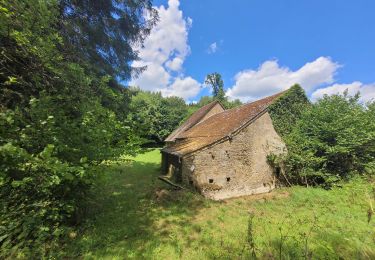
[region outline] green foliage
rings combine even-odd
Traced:
[[[213,96],[212,97],[206,96],[201,97],[200,101],[198,102],[196,107],[201,107],[215,100],[219,101],[223,106],[224,108],[229,109],[242,105],[242,102],[238,99],[231,101],[229,101],[227,97],[225,95],[224,87],[224,83],[220,74],[215,72],[207,75],[205,80],[205,84],[210,86],[212,89]]]
[[[109,75],[114,78],[129,79],[132,73],[138,74],[145,69],[144,67],[136,68],[131,67],[130,63],[134,60],[138,60],[138,53],[132,46],[141,46],[158,19],[157,11],[152,6],[152,1],[148,0],[129,0],[125,1],[111,0],[58,0],[60,14],[59,27],[59,32],[64,40],[63,50],[73,49],[73,55],[77,57],[70,57],[77,61],[80,59],[85,60],[90,69],[102,75]]]
[[[299,174],[309,179],[308,181],[313,183],[332,182],[336,181],[341,178],[346,178],[353,174],[363,174],[367,171],[373,172],[374,168],[375,150],[375,128],[374,119],[366,108],[358,103],[358,97],[349,97],[345,95],[334,95],[329,97],[327,96],[320,100],[309,110],[305,112],[288,139],[288,143],[290,148],[290,155],[288,164],[290,173]]]
[[[276,103],[271,110],[276,130],[281,133],[288,147],[288,154],[277,158],[276,161],[285,169],[287,178],[290,183],[296,183],[308,185],[322,185],[329,186],[343,178],[348,178],[355,174],[374,173],[375,147],[375,141],[374,104],[366,106],[359,103],[359,96],[349,97],[346,92],[344,95],[338,95],[326,96],[311,105],[299,110],[299,103],[289,111],[296,111],[292,118],[283,112],[288,109],[280,109],[281,103]],[[284,104],[289,95],[284,95]],[[282,121],[285,116],[285,123]]]
[[[62,61],[63,57],[58,49],[61,39],[54,28],[54,24],[57,23],[58,14],[55,1],[42,1],[38,0],[22,1],[18,0],[12,1],[1,0],[0,3],[0,9],[4,13],[0,15],[0,82],[1,86],[0,93],[0,106],[11,107],[27,105],[31,96],[37,96],[40,91],[44,90],[50,93],[56,92],[61,85],[52,83],[57,79],[51,74],[59,75],[65,70],[65,62],[58,66]]]
[[[210,96],[202,96],[199,101],[194,105],[198,108],[199,108],[204,106],[214,101],[214,97]]]
[[[55,242],[68,230],[60,225],[67,219],[71,218],[76,210],[77,201],[83,199],[84,189],[89,183],[87,173],[84,166],[73,166],[63,162],[54,156],[55,150],[54,145],[48,145],[39,154],[30,154],[24,149],[11,143],[0,144],[0,195],[1,201],[0,216],[0,257],[12,256],[37,257],[47,254],[50,249],[44,245],[46,239]]]
[[[198,194],[187,191],[175,191],[162,182],[154,181],[159,174],[160,153],[158,149],[133,157],[130,162],[111,163],[104,167],[100,166],[100,170],[105,172],[94,191],[92,213],[77,237],[71,241],[66,249],[60,248],[60,258],[121,259],[251,259],[256,255],[257,259],[281,259],[300,259],[373,259],[375,255],[374,245],[375,231],[373,219],[368,223],[367,211],[370,201],[374,206],[373,181],[355,177],[349,182],[343,182],[341,188],[333,187],[330,191],[320,188],[308,188],[297,186],[279,189],[267,194],[237,198],[219,202],[208,200]]]
[[[213,94],[213,98],[221,102],[224,102],[225,100],[224,83],[220,74],[215,72],[207,75],[205,80],[205,84],[211,86]]]
[[[65,110],[55,104],[55,98],[49,96],[39,99],[33,99],[30,107],[26,110],[28,118],[24,117],[19,111],[8,110],[0,113],[0,127],[1,131],[0,146],[0,190],[1,210],[0,225],[4,227],[0,232],[0,237],[8,239],[0,241],[2,256],[17,254],[21,253],[27,255],[42,255],[51,253],[46,248],[45,241],[53,241],[66,235],[67,228],[66,224],[74,222],[80,217],[79,212],[82,212],[82,202],[88,189],[93,181],[90,171],[90,165],[96,162],[126,153],[134,153],[136,149],[136,138],[129,128],[120,123],[113,112],[104,108],[97,102],[85,103],[86,110],[80,109],[82,115],[74,120],[70,119]]]
[[[166,137],[175,129],[176,129],[188,113],[187,106],[182,98],[174,97],[162,97],[161,93],[156,93],[144,91],[137,89],[133,89],[133,94],[130,105],[130,112],[128,118],[135,126],[139,135],[144,138],[145,142],[156,142],[158,143],[163,142]]]
[[[298,85],[294,85],[288,90],[272,104],[269,107],[269,112],[276,130],[281,136],[285,136],[289,134],[292,130],[297,122],[301,117],[304,111],[309,107],[310,103],[303,89]]]
[[[103,56],[108,49],[109,38],[101,37],[94,39],[97,34],[104,34],[105,26],[96,27],[84,16],[77,16],[77,10],[102,23],[105,19],[105,14],[100,14],[101,5],[95,1],[73,1],[53,1],[37,0],[23,1],[19,0],[9,1],[0,0],[0,200],[0,258],[11,257],[40,258],[49,254],[54,241],[65,236],[71,225],[78,221],[83,210],[83,202],[93,180],[90,170],[92,166],[104,160],[125,154],[135,154],[139,148],[140,141],[132,125],[128,120],[130,94],[114,80],[114,76],[124,76],[117,70],[124,69],[124,73],[130,73],[122,62],[115,66],[111,75],[105,74],[111,63],[126,56],[126,64],[134,57],[132,48],[123,49],[109,60],[106,68],[96,67],[100,62],[90,62],[97,58],[88,47],[78,44],[68,43],[68,39],[80,39],[78,35],[69,34],[68,27],[81,27],[82,37],[90,37],[89,42],[101,47]],[[106,0],[107,5],[116,5],[120,23],[127,21],[126,26],[134,26],[127,36],[125,45],[142,41],[147,34],[150,24],[131,24],[144,22],[141,10],[148,9],[151,5],[146,1],[128,2],[120,4]],[[121,30],[114,40],[113,44],[124,36],[124,27],[112,30]],[[65,16],[67,9],[72,8],[69,17]],[[126,14],[133,15],[126,20]]]
[[[231,101],[226,101],[224,104],[224,106],[228,109],[234,108],[240,106],[244,104],[238,99],[235,99]]]

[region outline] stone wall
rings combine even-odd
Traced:
[[[212,108],[211,108],[209,112],[196,124],[198,124],[202,122],[213,115],[220,113],[224,111],[223,107],[219,104],[217,104]]]
[[[265,113],[235,136],[231,139],[199,151],[187,156],[182,159],[182,179],[185,184],[190,185],[198,190],[205,196],[216,200],[253,194],[267,192],[271,190],[275,187],[275,180],[273,170],[267,163],[267,155],[271,153],[282,153],[286,151],[285,145],[273,128],[272,121],[268,113]]]

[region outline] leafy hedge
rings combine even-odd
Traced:
[[[281,135],[287,146],[288,151],[287,155],[277,156],[273,155],[269,156],[270,162],[282,168],[284,172],[283,179],[289,183],[294,183],[308,185],[322,185],[327,187],[342,179],[346,179],[355,174],[375,173],[375,103],[361,104],[358,95],[351,97],[346,94],[340,95],[325,96],[313,104],[306,103],[306,96],[302,96],[303,90],[295,86],[281,98],[271,107],[270,112],[276,129]]]
[[[137,151],[140,141],[127,118],[125,101],[128,99],[124,91],[111,88],[111,77],[94,73],[86,64],[72,61],[68,53],[64,53],[63,42],[58,31],[59,22],[58,1],[31,0],[27,1],[18,0],[10,1],[0,0],[0,119],[0,258],[24,258],[37,259],[50,254],[54,245],[69,233],[83,209],[82,204],[93,180],[90,167],[103,160],[124,154],[131,154]]]
[[[272,104],[269,107],[269,112],[276,130],[282,137],[287,136],[294,128],[297,122],[301,117],[305,110],[309,108],[311,105],[303,89],[297,83],[289,89]]]
[[[46,240],[56,241],[69,230],[61,225],[76,212],[77,202],[84,196],[85,186],[89,184],[88,174],[84,167],[74,166],[63,162],[53,155],[55,147],[51,145],[47,146],[43,151],[37,154],[31,154],[18,146],[9,143],[0,146],[1,176],[1,187],[0,191],[1,201],[1,227],[0,232],[1,256],[15,256],[34,257],[48,254],[48,249],[45,244]]]
[[[73,116],[50,96],[44,96],[37,99],[32,99],[30,106],[22,111],[18,110],[4,110],[0,112],[0,244],[1,251],[0,256],[11,256],[15,253],[19,254],[44,255],[48,253],[46,246],[51,242],[65,236],[70,229],[67,224],[76,222],[79,213],[82,209],[82,202],[93,180],[90,167],[103,160],[126,153],[136,152],[137,146],[137,137],[132,133],[131,129],[118,120],[113,112],[103,107],[97,102],[74,103],[80,107],[80,113]]]

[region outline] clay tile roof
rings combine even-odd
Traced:
[[[197,124],[216,104],[220,104],[221,105],[219,101],[214,101],[202,107],[195,112],[179,127],[170,134],[165,140],[167,142],[171,142],[175,141],[176,138],[178,138],[186,131]]]
[[[172,145],[162,149],[163,152],[175,154],[181,156],[195,151],[210,145],[223,139],[228,138],[253,121],[259,115],[263,113],[273,101],[274,101],[285,92],[282,92],[254,102],[242,105],[242,106],[221,112],[210,117],[201,123],[192,127],[188,130],[178,136],[179,141]]]

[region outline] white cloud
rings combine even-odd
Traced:
[[[179,57],[175,57],[173,60],[168,60],[165,65],[171,70],[176,71],[180,71],[182,69],[182,65],[184,61],[183,59]]]
[[[188,31],[193,22],[191,18],[184,18],[182,11],[178,8],[180,4],[179,0],[168,0],[168,7],[161,6],[156,8],[159,14],[159,22],[152,30],[149,36],[144,43],[144,48],[139,50],[139,54],[140,60],[133,63],[133,66],[147,66],[147,70],[141,74],[138,78],[133,79],[130,83],[130,85],[138,86],[142,89],[147,90],[160,91],[165,95],[169,95],[173,94],[184,98],[191,97],[192,93],[197,92],[197,87],[202,88],[200,84],[190,77],[184,78],[182,72],[183,68],[183,64],[186,58],[190,53],[190,47],[188,44]],[[182,86],[189,85],[193,87],[192,91]]]
[[[218,50],[218,46],[216,42],[215,42],[211,44],[210,45],[208,49],[207,52],[209,54],[217,53],[215,52]]]
[[[227,96],[232,99],[238,98],[243,101],[249,101],[253,100],[282,91],[297,83],[299,84],[308,92],[324,84],[330,84],[334,82],[334,76],[337,70],[340,66],[338,63],[334,62],[328,57],[320,57],[312,62],[307,63],[295,72],[286,67],[281,67],[276,59],[264,62],[257,70],[245,70],[238,73],[235,77],[235,84],[227,90]]]
[[[169,0],[167,9],[163,5],[157,8],[160,19],[156,26],[152,29],[151,33],[144,43],[144,48],[140,52],[140,60],[162,64],[177,57],[183,60],[190,53],[190,48],[187,43],[188,33],[188,29],[191,25],[192,21],[191,19],[188,21],[184,19],[182,12],[179,8],[179,0]]]
[[[167,6],[156,7],[159,13],[159,22],[152,30],[149,36],[144,43],[144,48],[139,49],[140,60],[134,62],[132,66],[147,66],[147,70],[138,77],[132,80],[129,84],[145,90],[159,91],[165,96],[177,95],[189,101],[196,97],[204,86],[191,77],[183,75],[183,65],[186,58],[191,52],[188,42],[188,34],[193,22],[191,18],[183,16],[179,0],[169,0]],[[350,84],[334,84],[334,77],[340,65],[327,57],[320,57],[314,61],[307,63],[297,70],[292,70],[287,67],[280,66],[277,60],[266,61],[257,68],[240,71],[235,77],[235,84],[226,91],[227,96],[232,99],[238,98],[244,101],[251,101],[286,89],[295,83],[299,83],[315,99],[327,94],[341,92],[347,87],[350,95],[360,90],[363,100],[369,100],[375,97],[375,83],[367,85],[360,82],[354,82]],[[211,54],[217,52],[223,41],[211,43],[207,51]]]
[[[164,96],[178,96],[183,98],[187,100],[194,97],[200,92],[202,88],[201,84],[192,78],[190,77],[187,77],[183,78],[176,78],[176,79],[173,84],[167,87],[169,88],[164,88],[160,90]]]
[[[130,83],[130,85],[134,86],[138,86],[142,89],[144,90],[153,91],[157,89],[161,89],[169,84],[171,80],[171,76],[170,75],[163,66],[161,66],[155,63],[143,63],[143,65],[147,65],[147,70],[146,70],[142,73],[140,77]]]
[[[346,90],[348,91],[348,94],[352,96],[359,92],[361,101],[366,102],[371,100],[375,100],[375,83],[371,84],[363,84],[362,82],[356,81],[349,84],[334,84],[334,85],[319,89],[312,93],[311,98],[312,96],[312,100],[316,100],[323,97],[324,95],[341,94]]]

